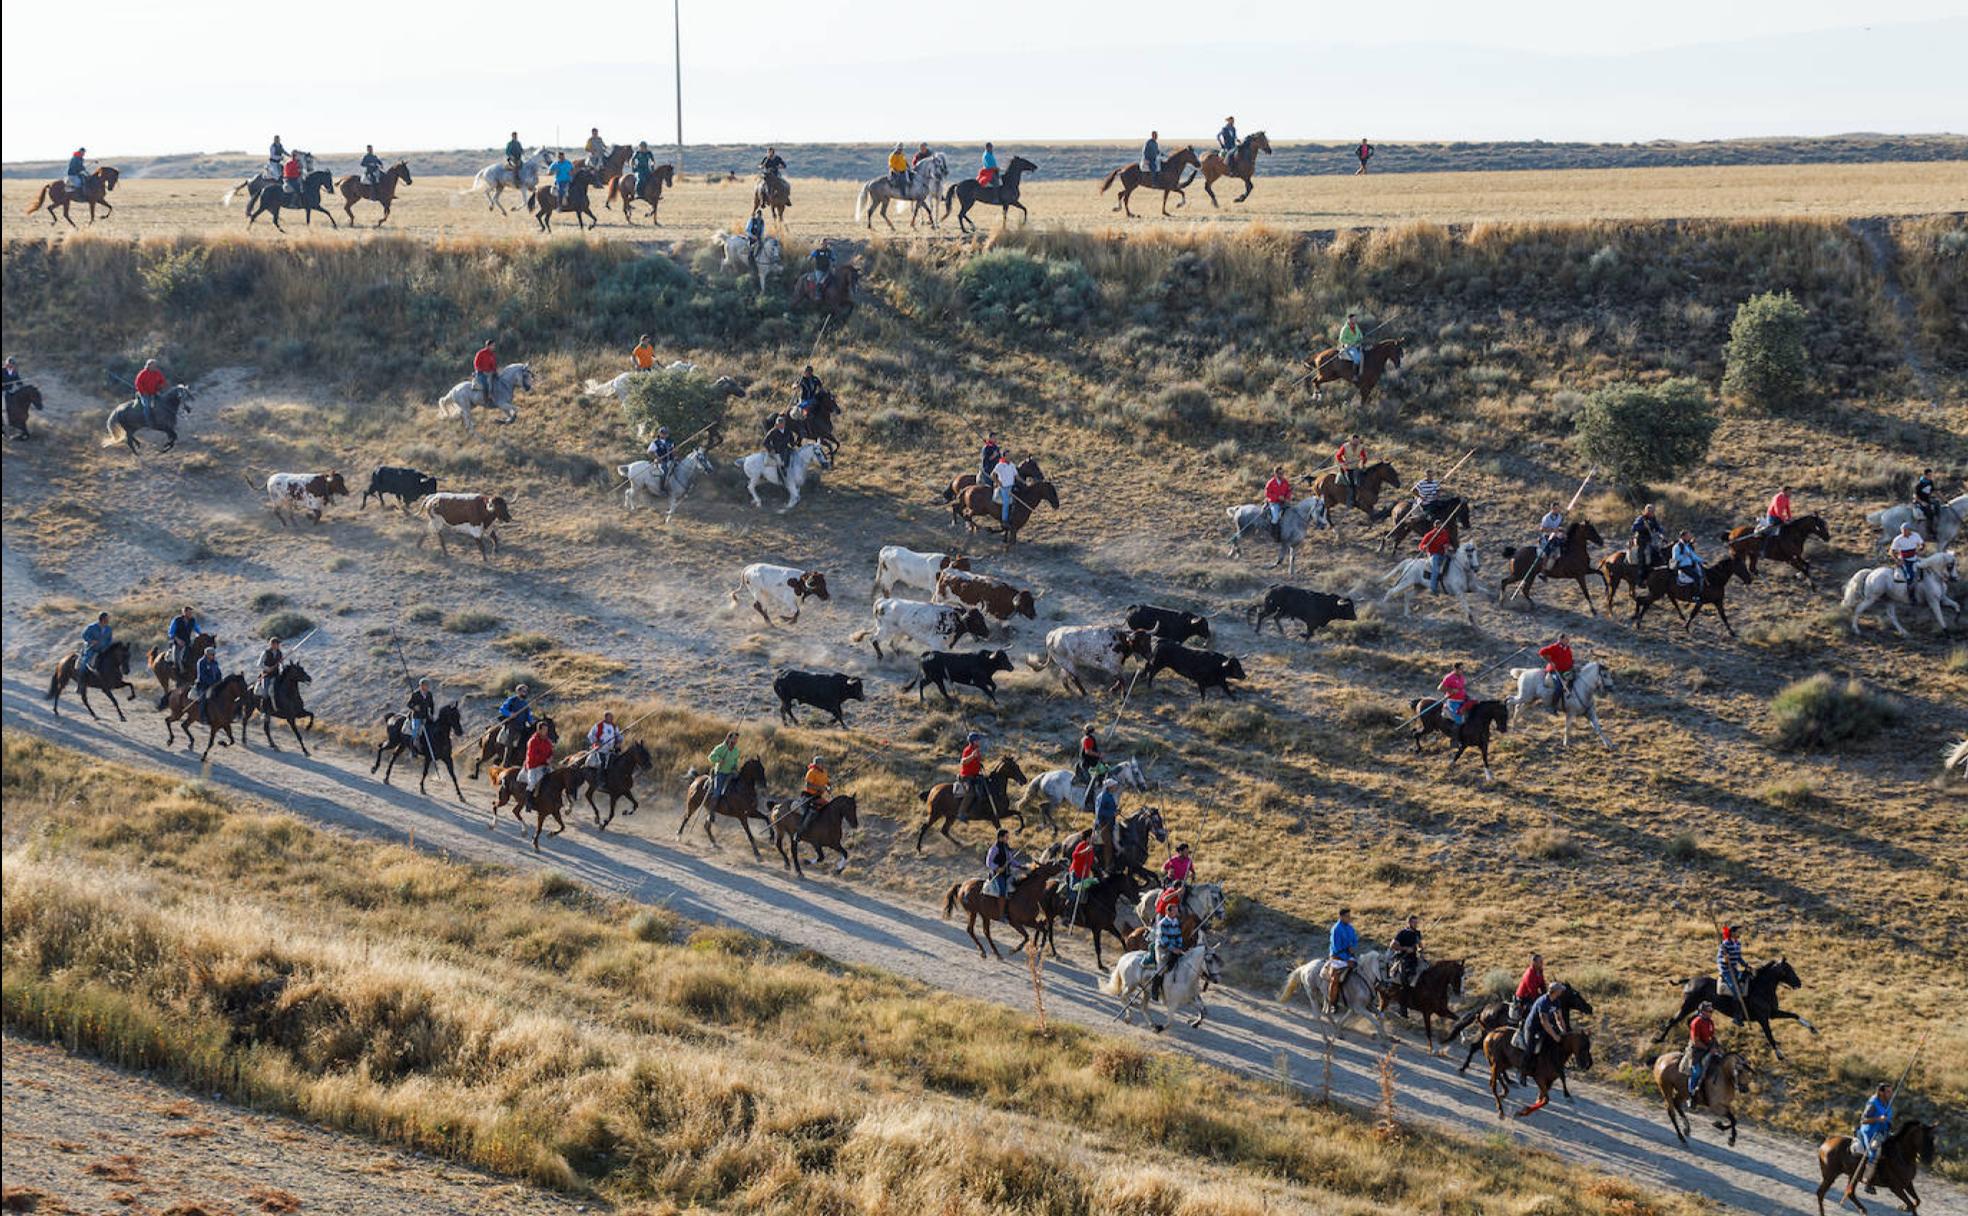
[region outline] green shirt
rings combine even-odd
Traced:
[[[740,762],[740,753],[736,744],[721,744],[709,753],[709,759],[713,766],[713,771],[719,773],[736,773]]]
[[[1360,345],[1363,340],[1363,334],[1357,323],[1350,321],[1343,325],[1339,334],[1338,343],[1342,346],[1353,346]]]

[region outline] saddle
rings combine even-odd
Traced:
[[[1352,964],[1328,964],[1326,977],[1327,995],[1327,1005],[1336,1010],[1345,1007],[1344,994],[1345,981],[1352,971]]]

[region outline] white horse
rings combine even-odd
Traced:
[[[1221,883],[1188,883],[1185,888],[1182,908],[1204,925],[1223,916],[1227,909],[1227,898]],[[1144,892],[1138,899],[1134,909],[1137,919],[1145,926],[1152,926],[1155,921],[1155,904],[1162,892],[1156,889]]]
[[[471,184],[459,192],[459,198],[479,192],[486,196],[489,210],[496,209],[503,214],[510,214],[503,205],[501,197],[506,189],[516,189],[523,198],[531,195],[538,185],[540,172],[549,168],[552,162],[552,154],[543,147],[522,159],[517,174],[502,160],[487,166],[476,173]]]
[[[1968,521],[1968,494],[1964,494],[1941,506],[1937,512],[1933,534],[1923,537],[1938,550],[1945,549],[1962,528],[1964,521]],[[1927,518],[1914,504],[1902,504],[1865,515],[1865,521],[1869,525],[1880,528],[1882,532],[1881,547],[1895,535],[1902,523],[1912,523],[1916,531],[1927,532]]]
[[[783,266],[783,248],[779,239],[773,235],[762,238],[758,257],[753,259],[749,240],[743,235],[734,236],[719,230],[712,239],[723,249],[722,269],[727,273],[743,274],[750,269],[756,272],[760,292],[765,291],[769,280],[777,277]]]
[[[818,477],[818,471],[828,469],[832,466],[823,446],[817,442],[802,444],[794,450],[788,463],[786,476],[782,479],[779,460],[762,449],[734,463],[747,477],[747,489],[755,506],[763,506],[756,490],[761,482],[782,486],[787,490],[789,498],[785,507],[780,508],[780,513],[785,513],[797,505],[807,481]]]
[[[1378,1008],[1376,980],[1380,974],[1381,952],[1368,951],[1359,955],[1341,982],[1340,1006],[1328,1006],[1329,988],[1327,976],[1328,958],[1314,959],[1295,969],[1289,976],[1278,998],[1281,1003],[1290,1003],[1294,995],[1302,991],[1309,1011],[1327,1024],[1330,1035],[1343,1036],[1345,1021],[1351,1016],[1369,1022],[1379,1040],[1388,1041],[1389,1035]]]
[[[1287,562],[1288,577],[1295,575],[1295,553],[1313,528],[1331,528],[1331,524],[1323,498],[1313,497],[1287,507],[1281,515],[1277,542],[1278,555],[1271,568]],[[1231,539],[1230,553],[1234,556],[1241,556],[1241,539],[1248,533],[1260,531],[1265,539],[1272,539],[1265,504],[1259,503],[1226,508],[1226,514],[1235,530]]]
[[[675,361],[664,368],[647,371],[632,370],[621,373],[606,381],[591,379],[584,382],[582,393],[590,397],[611,396],[620,401],[627,401],[630,389],[642,378],[662,372],[667,373],[687,373],[696,371],[696,365],[683,361]],[[747,391],[740,382],[729,376],[720,376],[713,386],[729,397],[746,397]]]
[[[1168,1018],[1165,1024],[1155,1024],[1148,994],[1155,967],[1153,953],[1139,950],[1126,953],[1117,962],[1109,978],[1098,986],[1103,994],[1123,997],[1120,1019],[1131,1024],[1133,1005],[1137,997],[1141,998],[1144,1017],[1157,1033],[1165,1031],[1183,1007],[1193,1007],[1196,1012],[1191,1027],[1200,1027],[1207,1013],[1201,994],[1204,980],[1215,983],[1220,980],[1221,962],[1214,943],[1205,938],[1179,958],[1163,985],[1163,1001]]]
[[[476,376],[456,385],[437,401],[437,411],[440,418],[460,417],[468,434],[476,431],[472,416],[473,409],[498,409],[504,414],[503,418],[495,420],[503,425],[516,421],[517,411],[515,396],[518,391],[531,391],[534,386],[534,378],[527,363],[514,363],[503,366],[494,376],[493,402],[489,403],[482,401]]]
[[[1054,769],[1041,773],[1028,782],[1016,808],[1021,812],[1037,805],[1049,821],[1052,810],[1061,805],[1078,805],[1083,801],[1084,789],[1079,796],[1074,793],[1074,772],[1069,769]],[[1120,788],[1140,792],[1153,788],[1138,760],[1131,759],[1108,769],[1106,779]]]
[[[699,477],[713,472],[714,465],[705,448],[700,446],[685,457],[675,462],[668,475],[666,490],[654,461],[642,460],[618,467],[618,475],[627,479],[624,500],[626,509],[632,512],[645,503],[653,507],[666,495],[669,503],[665,516],[666,521],[670,518],[694,481]]]
[[[1471,595],[1476,589],[1476,576],[1480,569],[1480,556],[1474,542],[1463,542],[1451,556],[1439,582],[1440,593],[1458,596],[1467,622],[1474,625]],[[1417,589],[1425,591],[1429,583],[1430,559],[1424,556],[1403,560],[1386,579],[1395,584],[1384,596],[1383,602],[1390,602],[1397,596],[1402,597],[1405,615],[1411,616],[1414,608],[1414,594]]]
[[[1614,682],[1610,670],[1596,660],[1576,666],[1570,693],[1564,697],[1562,707],[1565,717],[1562,745],[1568,746],[1573,716],[1583,715],[1603,744],[1610,750],[1613,746],[1597,718],[1594,700],[1600,692],[1613,690]],[[1517,691],[1505,700],[1513,721],[1521,722],[1524,714],[1534,705],[1551,702],[1557,695],[1557,681],[1542,668],[1511,668],[1509,676],[1517,685]],[[1560,707],[1553,706],[1552,712],[1556,713]]]
[[[1948,589],[1957,576],[1957,561],[1953,551],[1942,551],[1920,559],[1916,563],[1925,574],[1910,587],[1900,577],[1898,563],[1855,572],[1847,582],[1843,595],[1843,606],[1852,610],[1852,628],[1855,635],[1860,633],[1860,617],[1877,603],[1884,602],[1888,621],[1901,638],[1908,635],[1897,618],[1896,605],[1918,603],[1931,608],[1938,629],[1946,630],[1945,608],[1959,614],[1962,607],[1948,595]]]
[[[933,201],[941,196],[948,170],[945,155],[939,152],[932,154],[912,170],[905,188],[895,187],[887,174],[866,182],[858,193],[854,216],[857,222],[864,221],[871,230],[873,216],[878,212],[893,231],[894,226],[888,214],[888,204],[892,201],[911,201],[910,226],[914,228],[918,210],[927,211],[932,228],[938,227]]]

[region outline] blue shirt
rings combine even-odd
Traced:
[[[754,214],[747,226],[747,233],[754,237],[762,236],[764,232],[764,223],[760,214]]]
[[[1106,824],[1116,820],[1118,813],[1118,799],[1111,787],[1103,788],[1096,801],[1095,808],[1095,819],[1097,824]]]
[[[78,154],[69,159],[66,172],[72,176],[81,176],[85,174],[84,158]]]
[[[100,622],[93,622],[82,632],[82,640],[89,649],[99,651],[107,648],[113,642],[113,632],[110,625]]]
[[[172,619],[167,635],[172,641],[190,641],[196,636],[198,629],[196,619],[180,616]]]
[[[1158,164],[1161,156],[1158,141],[1151,139],[1145,142],[1142,152],[1142,160],[1147,163]]]
[[[499,707],[498,714],[501,720],[516,719],[523,724],[529,724],[532,719],[527,699],[516,694],[508,697]]]
[[[561,160],[556,162],[553,168],[554,181],[556,185],[566,184],[570,182],[574,171],[574,166],[571,161]]]
[[[986,149],[982,155],[982,168],[995,169],[999,167],[996,155],[993,150]]]
[[[1344,921],[1336,921],[1330,931],[1328,956],[1333,959],[1352,960],[1358,943],[1358,933],[1354,926]]]
[[[1874,1120],[1882,1121],[1876,1129],[1867,1134],[1882,1134],[1889,1128],[1892,1115],[1892,1108],[1875,1094],[1868,1100],[1862,1116],[1862,1129],[1868,1123]]]
[[[1548,992],[1539,996],[1530,1008],[1526,1016],[1526,1025],[1536,1024],[1541,1025],[1547,1014],[1556,1022],[1560,1012],[1557,1004]]]
[[[196,686],[200,691],[208,690],[222,681],[223,675],[219,662],[208,654],[199,660],[196,670]]]
[[[1227,124],[1219,131],[1217,139],[1219,146],[1227,152],[1235,150],[1237,142],[1237,134],[1234,125]]]
[[[1685,542],[1676,542],[1672,552],[1672,562],[1678,567],[1691,567],[1701,565],[1701,560],[1699,553],[1692,544]]]
[[[1156,938],[1158,948],[1164,951],[1179,951],[1184,949],[1182,927],[1179,918],[1173,915],[1165,915],[1159,919],[1156,925]]]

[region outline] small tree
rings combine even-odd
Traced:
[[[1732,322],[1722,385],[1724,392],[1756,407],[1777,412],[1791,408],[1804,402],[1808,370],[1804,337],[1806,312],[1789,292],[1756,295],[1739,306]]]
[[[672,371],[659,369],[648,374],[634,376],[623,408],[625,417],[638,438],[647,439],[659,425],[670,427],[672,438],[680,443],[695,432],[724,418],[727,395],[710,376],[700,371]]]
[[[1575,425],[1580,453],[1589,464],[1608,470],[1619,482],[1638,483],[1673,478],[1704,458],[1718,422],[1706,389],[1694,379],[1680,378],[1650,386],[1627,383],[1603,387],[1591,393],[1577,413]]]

